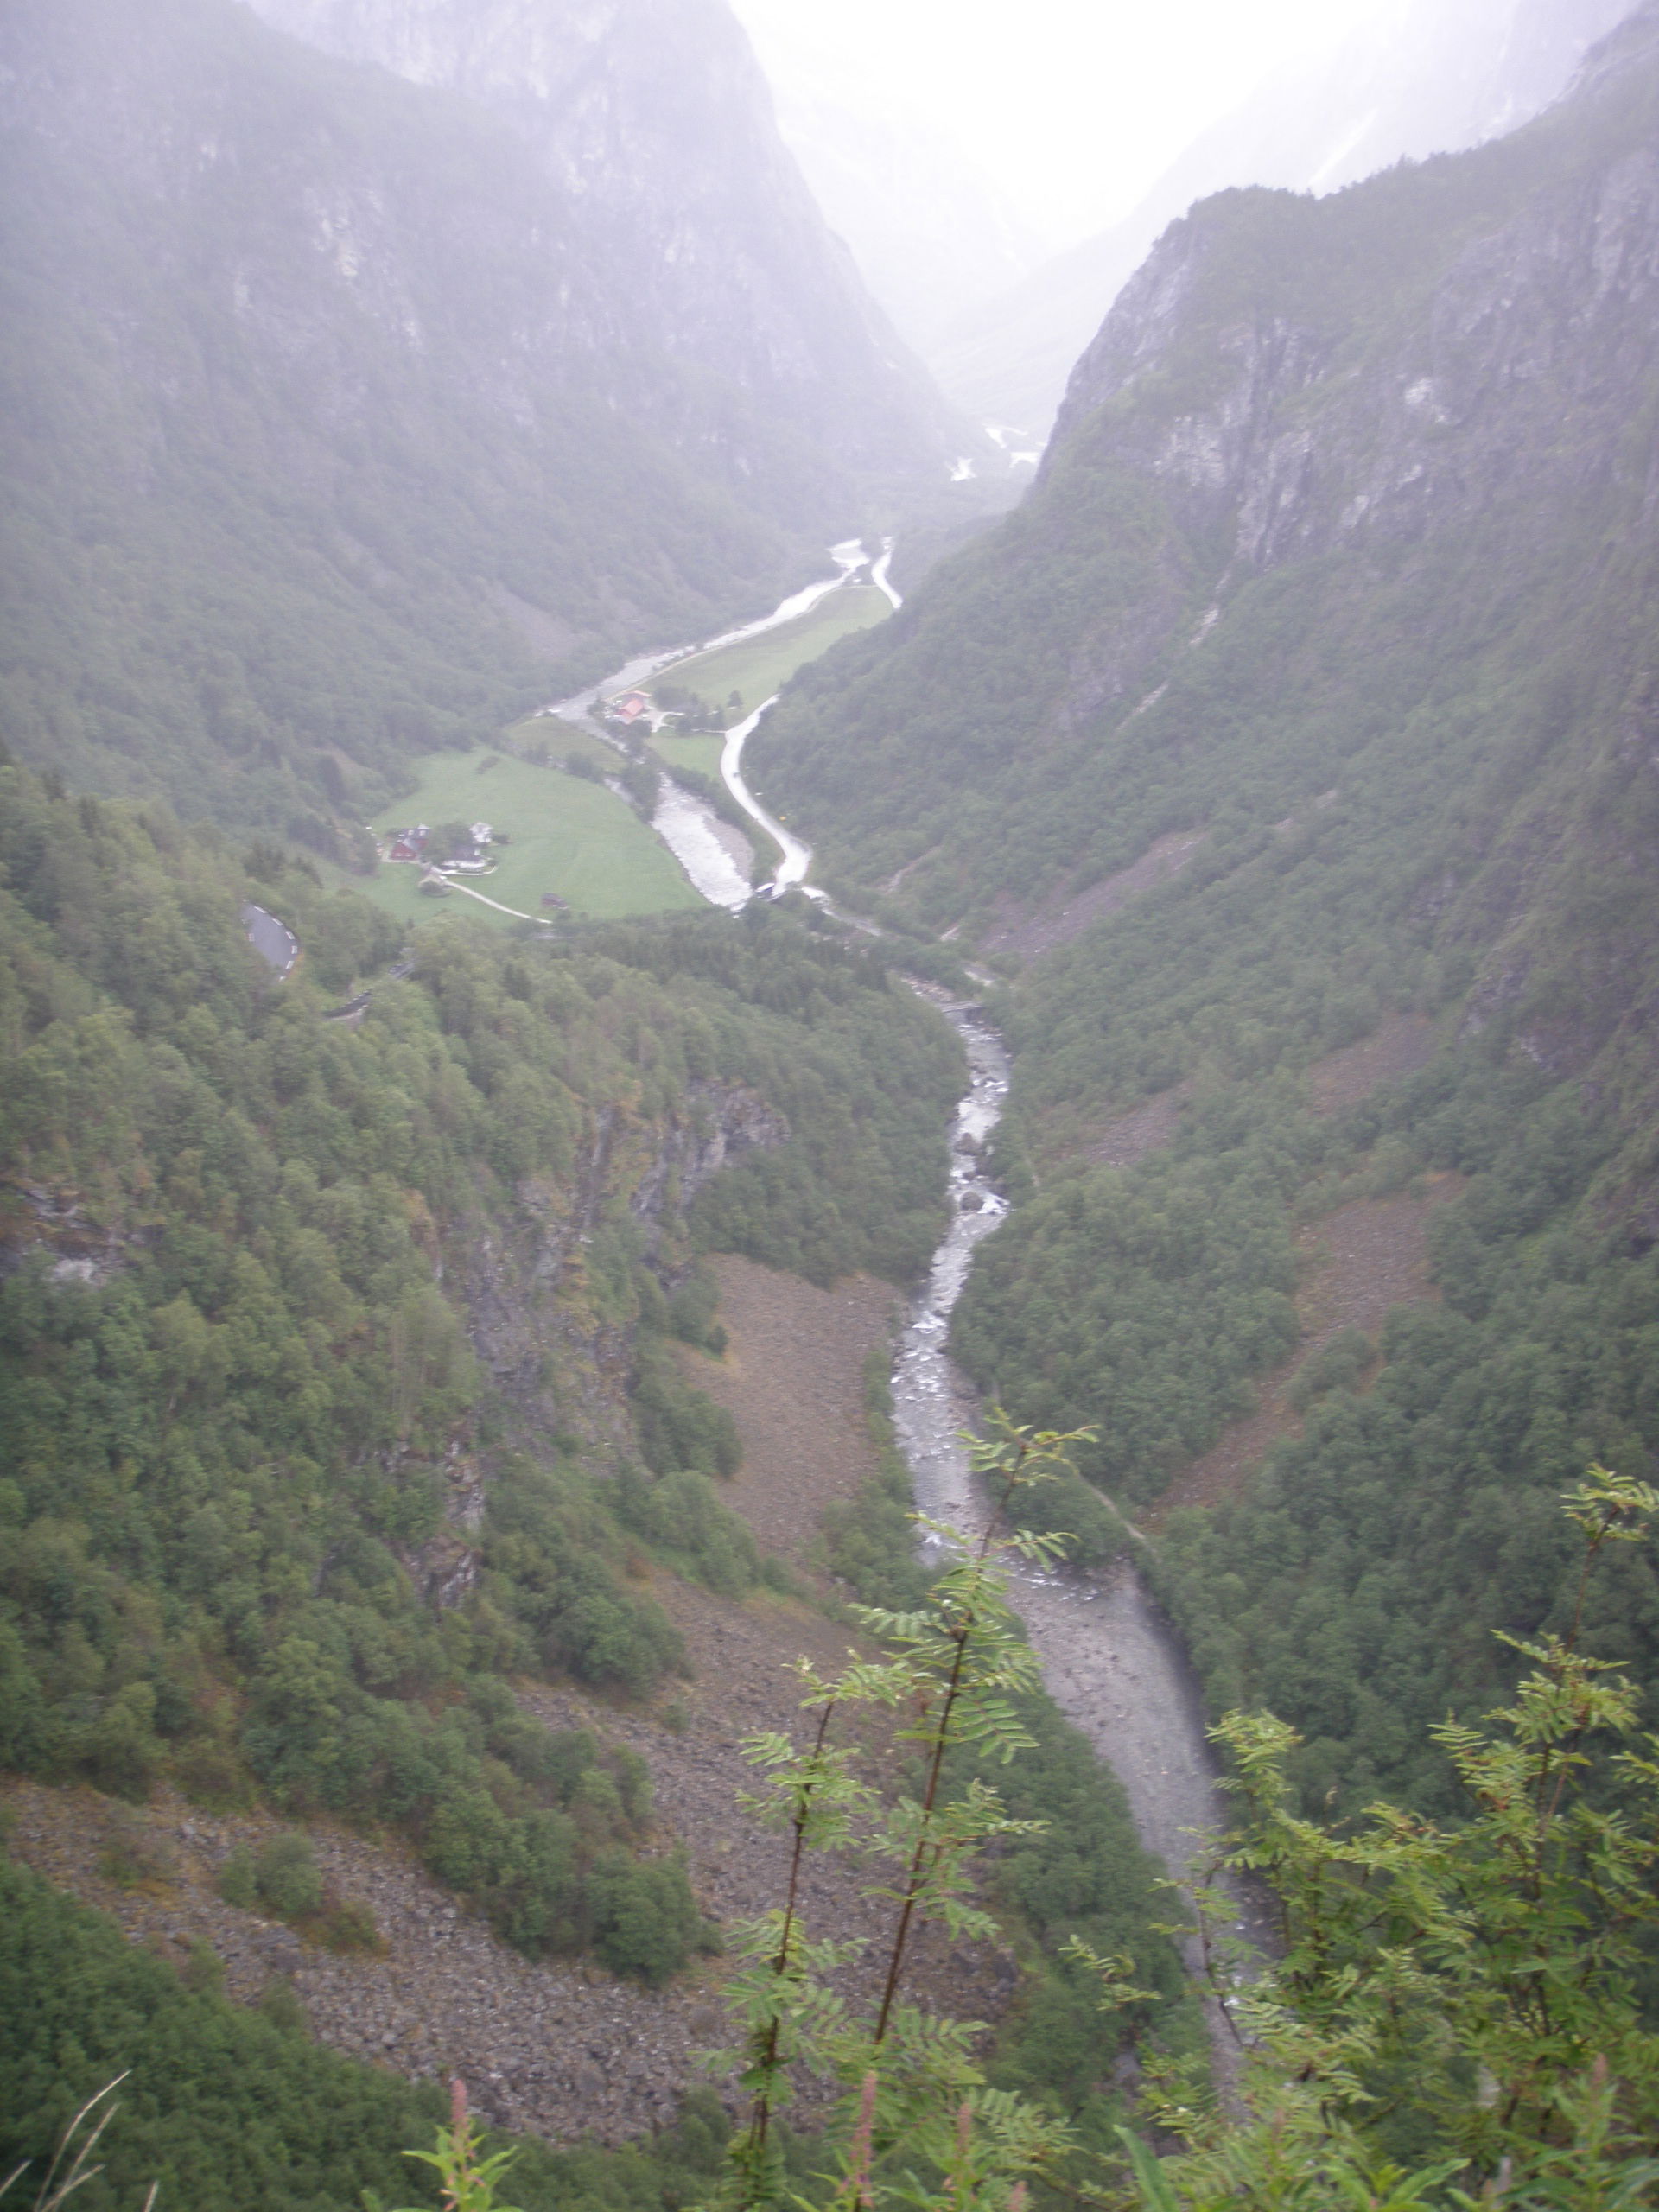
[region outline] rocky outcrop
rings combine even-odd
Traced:
[[[1588,48],[1628,13],[1628,0],[1465,0],[1450,9],[1440,0],[1404,0],[1357,26],[1342,44],[1297,60],[1195,139],[1119,224],[1063,251],[997,297],[968,312],[930,356],[948,392],[990,419],[1025,424],[1031,444],[1040,444],[1074,365],[1107,310],[1168,224],[1201,199],[1225,188],[1256,184],[1328,194],[1404,160],[1479,144],[1521,124],[1560,95]]]
[[[1659,16],[1645,9],[1599,52],[1574,101],[1496,147],[1371,182],[1326,202],[1268,192],[1224,193],[1173,226],[1131,282],[1074,372],[1045,471],[1109,459],[1154,476],[1177,497],[1192,527],[1215,531],[1230,553],[1220,589],[1273,567],[1364,543],[1413,545],[1467,520],[1471,505],[1512,501],[1542,529],[1558,505],[1618,465],[1607,433],[1645,377],[1659,321],[1659,154],[1631,125],[1630,102],[1647,99],[1642,66],[1659,53]],[[1446,223],[1433,203],[1437,169],[1469,209],[1464,224]]]
[[[722,1166],[751,1151],[774,1149],[789,1138],[788,1122],[756,1092],[742,1085],[698,1080],[689,1085],[683,1102],[666,1124],[655,1160],[642,1177],[629,1203],[634,1219],[659,1228],[666,1216],[682,1213]]]
[[[455,1222],[445,1241],[448,1285],[464,1306],[472,1344],[505,1414],[506,1440],[528,1450],[545,1449],[555,1437],[581,1437],[600,1465],[637,1450],[628,1402],[634,1331],[588,1294],[586,1254],[602,1223],[624,1215],[639,1230],[642,1255],[661,1266],[664,1245],[679,1243],[686,1208],[721,1168],[749,1151],[774,1149],[789,1137],[788,1123],[758,1093],[741,1084],[695,1080],[662,1120],[637,1123],[613,1107],[597,1117],[573,1174],[524,1181],[510,1216],[477,1211]],[[476,1578],[472,1536],[481,1522],[486,1467],[458,1446],[449,1465],[446,1527],[410,1568],[438,1602],[457,1602]]]
[[[82,1192],[61,1186],[22,1183],[0,1194],[0,1281],[20,1271],[38,1256],[44,1258],[47,1279],[54,1285],[99,1289],[126,1268],[155,1236],[143,1228],[106,1220]]]
[[[659,1121],[636,1122],[613,1105],[598,1114],[572,1173],[525,1179],[510,1208],[482,1204],[461,1214],[432,1245],[434,1272],[463,1310],[473,1350],[489,1381],[497,1440],[534,1455],[581,1443],[593,1465],[603,1469],[638,1452],[628,1394],[634,1361],[634,1326],[589,1294],[586,1255],[602,1224],[624,1217],[639,1230],[642,1256],[662,1269],[666,1244],[683,1265],[683,1215],[695,1196],[730,1160],[786,1141],[789,1125],[759,1094],[741,1084],[696,1080]],[[478,1583],[493,1454],[470,1428],[450,1442],[441,1468],[445,1503],[442,1525],[426,1543],[398,1551],[400,1560],[429,1603],[443,1609],[462,1604]],[[395,1476],[412,1471],[401,1460],[386,1470]]]

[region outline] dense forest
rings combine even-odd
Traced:
[[[486,1904],[500,1931],[531,1951],[607,1939],[591,1875],[649,1821],[649,1779],[521,1716],[503,1677],[548,1669],[639,1695],[683,1662],[669,1622],[620,1572],[626,1540],[654,1537],[677,1562],[739,1593],[760,1572],[752,1541],[708,1486],[731,1463],[730,1427],[650,1348],[666,1331],[707,1332],[694,1255],[709,1237],[825,1275],[861,1265],[909,1270],[936,1234],[944,1108],[958,1078],[956,1039],[874,961],[852,959],[763,910],[746,926],[713,914],[655,948],[661,978],[627,959],[629,946],[511,949],[467,925],[423,935],[413,974],[378,987],[360,1027],[327,1018],[340,988],[391,958],[397,931],[372,909],[287,866],[266,885],[213,834],[83,798],[3,769],[6,1277],[3,1283],[5,1760],[10,1766],[137,1795],[164,1774],[208,1802],[236,1802],[257,1785],[297,1815],[319,1808],[411,1830],[435,1874]],[[480,1370],[442,1262],[490,1231],[506,1239],[527,1196],[568,1261],[529,1418]],[[717,1179],[690,1220],[630,1209],[673,1123],[764,1090],[779,1148]],[[584,1343],[607,1327],[635,1343],[639,1432],[584,1437],[577,1410]],[[236,905],[248,887],[299,927],[313,973],[277,988],[244,940]],[[475,1541],[456,1518],[484,1469],[489,1504]],[[679,1883],[683,1945],[698,1933],[679,1872],[662,1860],[638,1878]],[[446,1611],[430,1593],[459,1569],[467,1603]]]
[[[0,1409],[12,1447],[0,1499],[1,1756],[10,1769],[139,1799],[162,1780],[221,1811],[260,1797],[297,1822],[323,1813],[410,1837],[427,1866],[530,1955],[585,1948],[617,1971],[659,1980],[710,1941],[678,1859],[652,1853],[651,1775],[634,1754],[534,1720],[513,1694],[515,1677],[568,1679],[627,1701],[672,1687],[684,1652],[627,1560],[637,1548],[733,1599],[777,1573],[717,1491],[741,1448],[729,1417],[683,1382],[669,1341],[721,1342],[702,1251],[735,1249],[826,1281],[861,1267],[911,1278],[938,1236],[946,1109],[963,1081],[957,1039],[884,964],[778,911],[576,931],[557,944],[507,940],[462,920],[423,930],[410,965],[388,919],[265,844],[240,853],[213,829],[182,830],[159,809],[80,798],[12,766],[3,781],[5,1271],[0,1287]],[[1007,1785],[1016,1812],[1047,1820],[996,1868],[992,1885],[1033,1974],[1004,2035],[998,2070],[1104,2142],[1127,2107],[1101,2069],[1116,2040],[1064,1947],[1073,1936],[1136,1954],[1159,2034],[1183,2049],[1193,2036],[1153,1882],[1119,1789],[1045,1698],[1030,1699],[1033,1761]],[[261,2034],[145,1961],[113,1972],[109,1937],[20,1877],[4,1971],[30,1986],[42,1914],[79,1959],[45,2012],[77,2045],[66,2095],[153,2016],[157,2052],[214,2069],[233,2113]],[[564,1265],[528,1377],[484,1363],[469,1344],[469,1255],[485,1239],[511,1249],[528,1217]],[[374,1937],[321,1883],[301,1840],[226,1862],[223,1892],[343,1948]],[[883,1478],[838,1523],[831,1558],[846,1586],[880,1599],[918,1594],[890,1439]],[[386,2107],[368,2133],[413,2127],[417,2104],[281,2040],[270,2046],[330,2112]],[[144,2120],[113,2172],[150,2157],[190,2189],[175,2084],[140,2094]],[[302,965],[280,986],[245,941],[237,906],[250,891],[300,934]],[[732,1100],[758,1140],[695,1189],[696,1147]],[[632,1346],[623,1424],[593,1420],[596,1347]],[[296,2203],[312,2202],[273,2114],[245,2149]],[[67,2115],[29,2088],[30,2148]],[[331,1018],[365,978],[373,993],[359,1021]],[[343,2186],[341,2155],[318,2139],[316,2169]],[[32,2084],[32,2043],[6,2061]]]
[[[372,1915],[322,1880],[308,1822],[393,1841],[516,1949],[662,1986],[729,1943],[752,2110],[693,2091],[674,2130],[620,2153],[521,2145],[510,2194],[590,2212],[941,2201],[976,2212],[1123,2186],[1147,2212],[1243,2203],[1450,2205],[1456,2176],[1551,2212],[1642,2202],[1653,2109],[1652,1763],[1634,1747],[1659,1681],[1659,692],[1656,689],[1659,6],[1640,8],[1565,102],[1512,137],[1332,194],[1224,193],[1171,228],[1084,357],[1031,498],[794,679],[748,755],[756,783],[813,836],[840,914],[802,899],[649,921],[495,930],[444,911],[415,933],[321,877],[419,752],[470,742],[663,625],[701,629],[786,581],[848,487],[814,443],[606,321],[595,263],[544,235],[549,174],[480,111],[300,47],[219,0],[168,0],[153,37],[100,0],[31,5],[0,32],[8,152],[10,553],[22,612],[0,694],[0,1767],[138,1803],[163,1785],[217,1815],[265,1807],[286,1826],[219,1866],[219,1897],[346,1953],[376,1944]],[[923,1576],[880,1351],[865,1377],[875,1474],[829,1511],[811,1590],[728,1504],[744,1438],[678,1348],[725,1349],[713,1254],[737,1254],[827,1287],[860,1270],[912,1284],[941,1235],[962,1045],[906,976],[974,984],[1015,1058],[988,1164],[1010,1202],[953,1312],[952,1349],[989,1402],[1027,1561],[1135,1560],[1196,1661],[1243,1815],[1228,1865],[1274,1897],[1277,1955],[1233,1957],[1234,1889],[1204,1902],[1206,2023],[1121,1789],[1041,1689],[984,1548]],[[162,1964],[17,1866],[0,1864],[0,2160],[43,2158],[79,2100],[132,2064],[109,2170],[79,2201],[317,2207],[421,2195],[404,2158],[442,2119],[433,2093],[319,2050],[276,1984],[257,2015],[226,2004],[207,1954]],[[690,1663],[668,1607],[817,1605],[866,1634],[812,1740],[758,1745],[796,1845],[787,1909],[743,1929],[706,1918],[636,1751],[530,1711],[531,1684],[666,1714]],[[899,1926],[874,2040],[849,2025],[794,1924],[800,1862],[855,1833]],[[912,2012],[883,2049],[912,1907],[1019,1959],[994,2035]],[[1423,1243],[1427,1274],[1376,1321],[1312,1330],[1322,1236],[1384,1201]],[[766,2107],[797,2033],[855,2099],[815,2149]],[[583,342],[484,391],[475,362],[557,292]],[[1191,1503],[1192,1470],[1273,1389],[1275,1428]],[[294,930],[302,956],[280,982],[246,939],[251,901]],[[1065,1432],[1063,1478],[1015,1497],[1035,1429]],[[57,125],[65,40],[95,58]],[[1242,2088],[1202,2078],[1234,2019]],[[359,219],[385,215],[366,286]]]

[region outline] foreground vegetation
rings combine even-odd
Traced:
[[[804,1671],[808,1743],[767,1736],[752,1745],[773,1818],[795,1840],[787,1894],[747,1936],[748,1962],[733,1986],[750,2110],[732,2139],[723,2202],[742,2212],[785,2202],[996,2208],[1049,2187],[1127,2212],[1319,2212],[1340,2202],[1379,2212],[1451,2212],[1504,2203],[1523,2212],[1630,2212],[1659,2183],[1659,2041],[1632,1999],[1643,1936],[1659,1922],[1659,1738],[1640,1736],[1629,1681],[1581,1652],[1578,1635],[1600,1555],[1647,1541],[1659,1492],[1596,1467],[1560,1501],[1581,1539],[1576,1610],[1568,1634],[1518,1648],[1529,1672],[1486,1731],[1446,1724],[1434,1732],[1463,1792],[1462,1819],[1443,1829],[1383,1803],[1337,1828],[1292,1813],[1284,1764],[1294,1734],[1270,1716],[1232,1714],[1219,1729],[1243,1821],[1216,1848],[1212,1873],[1264,1884],[1277,1905],[1279,1955],[1267,1961],[1225,1936],[1237,1907],[1228,1891],[1200,1885],[1190,1897],[1217,2009],[1237,2037],[1243,2062],[1237,2088],[1225,2098],[1149,2046],[1143,2116],[1183,2148],[1159,2158],[1130,2127],[1118,2127],[1116,2156],[1079,2173],[1076,2137],[1041,2106],[989,2088],[969,2054],[970,2024],[925,2018],[903,2002],[906,1943],[919,1916],[936,1916],[963,1935],[983,1926],[962,1884],[967,1854],[994,1839],[1027,1831],[977,1777],[959,1794],[941,1786],[953,1741],[1005,1767],[1028,1746],[1007,1698],[1037,1667],[1008,1616],[999,1555],[1052,1556],[1052,1541],[986,1536],[906,1614],[868,1614],[891,1656],[827,1683]],[[849,2016],[827,1981],[842,1948],[811,1935],[802,1916],[803,1871],[811,1852],[855,1847],[892,1863],[893,1936],[879,2008],[868,2020]],[[849,2093],[810,2196],[793,2190],[772,2127],[796,2067],[836,2071]],[[843,1711],[886,1707],[919,1752],[912,1793],[887,1805],[861,1778],[856,1747],[835,1726]],[[488,2212],[510,2155],[479,2161],[462,2107],[429,2158],[470,2212]],[[1071,1440],[1004,1427],[977,1456],[1006,1503]],[[1134,2010],[1147,1996],[1125,1979],[1132,1961],[1072,1942],[1107,2011]],[[1610,1764],[1629,1778],[1634,1819],[1607,1818],[1597,1770]]]

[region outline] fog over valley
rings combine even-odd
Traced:
[[[80,2212],[1615,2212],[1659,2183],[1659,0],[1180,0],[1160,11],[884,0],[10,0],[0,48],[0,2196]]]

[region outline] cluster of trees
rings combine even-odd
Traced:
[[[1503,1699],[1511,1665],[1493,1632],[1527,1637],[1562,1625],[1571,1611],[1571,1551],[1553,1502],[1565,1478],[1589,1456],[1645,1468],[1659,1446],[1654,1351],[1659,1342],[1659,1263],[1608,1221],[1595,1198],[1599,1168],[1619,1159],[1621,1130],[1534,1071],[1478,1060],[1433,1068],[1360,1121],[1412,1143],[1416,1158],[1470,1175],[1467,1196],[1437,1216],[1430,1234],[1441,1300],[1394,1313],[1382,1337],[1382,1367],[1368,1389],[1358,1375],[1312,1376],[1305,1433],[1276,1446],[1248,1495],[1210,1516],[1172,1516],[1160,1584],[1219,1705],[1271,1703],[1304,1738],[1290,1768],[1312,1802],[1358,1802],[1379,1783],[1415,1802],[1444,1806],[1446,1777],[1423,1738],[1447,1710],[1477,1713]],[[1624,1662],[1644,1687],[1659,1681],[1659,1568],[1647,1549],[1623,1554],[1607,1568],[1591,1649]]]
[[[891,976],[893,956],[880,947],[853,950],[761,906],[747,909],[735,928],[717,915],[597,929],[587,942],[681,996],[694,993],[716,1014],[723,1070],[750,1085],[784,1111],[792,1133],[786,1146],[743,1154],[699,1193],[690,1211],[695,1240],[705,1249],[738,1251],[823,1284],[863,1268],[902,1283],[923,1268],[942,1231],[947,1114],[964,1084],[961,1047],[954,1034]]]
[[[1219,2212],[1238,2204],[1316,2212],[1336,2202],[1429,2212],[1508,2203],[1524,2212],[1619,2212],[1649,2200],[1659,2051],[1637,1999],[1643,1942],[1656,1925],[1655,1767],[1629,1679],[1583,1648],[1611,1558],[1644,1546],[1659,1492],[1593,1466],[1563,1497],[1577,1560],[1574,1612],[1563,1634],[1523,1644],[1515,1699],[1482,1726],[1442,1724],[1433,1742],[1456,1785],[1457,1816],[1444,1825],[1382,1802],[1344,1822],[1300,1817],[1285,1770],[1295,1734],[1272,1716],[1233,1714],[1217,1732],[1230,1755],[1240,1818],[1187,1897],[1215,1995],[1241,2039],[1238,2081],[1219,2095],[1144,1976],[1159,1945],[1103,1951],[1097,1935],[1133,1928],[1134,1853],[1110,1902],[1081,1893],[1095,1807],[1043,1745],[1034,1661],[1009,1612],[1002,1558],[1052,1550],[1032,1536],[972,1546],[906,1609],[864,1614],[887,1649],[830,1682],[808,1677],[810,1741],[763,1736],[750,1746],[772,1820],[795,1840],[787,1892],[741,1936],[745,1961],[729,1992],[748,2107],[734,2131],[712,2096],[693,2093],[674,2129],[618,2153],[482,2140],[460,2093],[443,2127],[440,2095],[315,2050],[280,2000],[255,2016],[225,2005],[200,1959],[180,1974],[23,1871],[0,1865],[0,2152],[44,2164],[84,2099],[123,2076],[86,2202],[114,2209],[158,2181],[182,2207],[245,2198],[281,2208],[420,2198],[490,2211],[506,2173],[516,2205],[671,2212],[690,2199],[748,2209],[789,2202],[847,2211],[899,2203],[994,2212],[1017,2185],[1043,2202],[1090,2200],[1113,2212]],[[1075,2085],[1048,1982],[1021,2047],[981,2064],[967,2024],[934,2017],[910,2001],[907,1952],[920,1920],[942,1919],[963,1940],[992,1932],[963,1883],[970,1854],[1014,1855],[1009,1898],[1065,1939],[1054,1948],[1074,1976]],[[851,1848],[890,1867],[872,1892],[893,1908],[892,1949],[879,2010],[860,2018],[827,1983],[845,1948],[810,1925],[810,1854]],[[782,2123],[794,2072],[804,2064],[840,2075],[849,2093],[824,2139],[792,2137]],[[1236,1904],[1214,1876],[1255,1880],[1273,1900],[1279,1944],[1270,1961],[1240,1953],[1225,1934]],[[1010,1497],[1070,1440],[1003,1429],[978,1454]],[[1133,2043],[1141,2090],[1131,2125],[1097,2094],[1104,2012]],[[906,1759],[896,1795],[869,1786],[862,1719],[888,1712]],[[1606,1779],[1625,1776],[1633,1818],[1608,1818]],[[1047,1904],[1033,1893],[1045,1831],[1054,1836]],[[399,2151],[435,2171],[426,2189],[397,2173]]]
[[[1209,1513],[1173,1516],[1157,1554],[1160,1589],[1187,1635],[1216,1707],[1268,1703],[1302,1736],[1291,1770],[1317,1803],[1333,1788],[1350,1803],[1379,1786],[1423,1802],[1447,1786],[1426,1732],[1449,1707],[1479,1712],[1505,1694],[1507,1662],[1491,1631],[1531,1636],[1562,1617],[1567,1550],[1552,1503],[1560,1483],[1590,1456],[1642,1468],[1659,1447],[1652,1351],[1659,1323],[1659,1262],[1625,1210],[1643,1140],[1619,1109],[1515,1051],[1513,1018],[1446,1047],[1424,1071],[1333,1117],[1313,1115],[1295,1069],[1331,1035],[1298,1015],[1288,963],[1236,995],[1199,1049],[1177,988],[1207,904],[1196,885],[1097,945],[1088,990],[1071,971],[1072,1029],[1021,1061],[1021,1099],[998,1148],[1015,1186],[1038,1160],[1042,1185],[982,1249],[957,1316],[956,1341],[967,1362],[1025,1419],[1099,1423],[1079,1462],[1126,1505],[1146,1503],[1249,1401],[1249,1382],[1294,1345],[1292,1228],[1344,1200],[1451,1170],[1468,1182],[1429,1227],[1438,1302],[1395,1311],[1377,1344],[1341,1337],[1291,1385],[1306,1431],[1276,1446],[1248,1494]],[[1080,1054],[1096,1066],[1159,1052],[1195,1069],[1196,1084],[1172,1147],[1128,1172],[1051,1159],[1042,1147],[1076,1133],[1082,1103],[1064,1060]],[[1659,1678],[1659,1575],[1639,1554],[1611,1569],[1597,1649],[1623,1656],[1644,1682]],[[1086,1032],[1083,1012],[1116,991],[1122,1014]],[[1039,977],[1031,996],[1058,997],[1059,982]]]
[[[721,732],[743,718],[744,702],[739,692],[731,692],[723,706],[707,701],[690,688],[670,681],[656,683],[652,695],[658,709],[680,716],[680,727],[687,732]]]
[[[711,1240],[728,1218],[759,1255],[814,1266],[910,1265],[938,1211],[906,1179],[942,1181],[944,1108],[956,1078],[955,1043],[877,969],[843,959],[779,915],[673,938],[652,970],[624,933],[607,945],[518,949],[467,925],[423,938],[416,974],[378,987],[360,1028],[321,1019],[340,989],[397,948],[383,916],[257,849],[257,879],[214,833],[85,798],[0,768],[0,1042],[10,1074],[0,1116],[8,1265],[0,1292],[0,1418],[10,1441],[0,1509],[0,1756],[11,1766],[137,1796],[164,1773],[206,1802],[235,1802],[255,1786],[297,1815],[317,1807],[408,1828],[439,1877],[480,1900],[505,1935],[531,1950],[593,1942],[637,1972],[667,1971],[702,1934],[677,1861],[632,1868],[649,1803],[640,1777],[517,1713],[502,1676],[547,1669],[637,1696],[683,1665],[677,1636],[625,1570],[641,1537],[721,1587],[746,1587],[760,1572],[751,1542],[708,1484],[733,1464],[730,1427],[652,1349],[665,1327],[709,1340],[715,1325],[686,1231],[664,1213],[656,1282],[627,1200],[674,1114],[696,1114],[696,1086],[753,1084],[783,1112],[802,1158],[728,1214],[711,1189],[693,1230]],[[567,1293],[577,1325],[644,1326],[637,1382],[645,1471],[584,1461],[575,1436],[509,1450],[507,1408],[478,1367],[437,1268],[448,1233],[511,1239],[520,1185],[570,1212],[604,1124],[613,1170]],[[250,887],[300,931],[306,963],[279,988],[245,941],[237,906]],[[426,1593],[460,1560],[451,1508],[482,1453],[488,1503],[458,1605]],[[635,1936],[647,1921],[668,1931],[649,1962]],[[841,1089],[847,1071],[866,1121],[855,1130]]]
[[[1235,2042],[1226,2087],[1205,2078],[1202,2057],[1160,2050],[1132,1958],[1072,1935],[1064,1954],[1090,1981],[1096,2008],[1130,2024],[1144,2081],[1135,2118],[1097,2145],[1054,2105],[1050,2058],[1033,2096],[988,2079],[971,2047],[972,2024],[928,2015],[905,1992],[916,1925],[935,1918],[961,1940],[988,1927],[963,1879],[969,1856],[1046,1825],[1014,1815],[998,1779],[1033,1747],[1018,1703],[1038,1669],[1007,1608],[1007,1560],[1052,1559],[1052,1541],[1034,1535],[957,1539],[956,1561],[904,1612],[862,1611],[887,1649],[827,1681],[804,1664],[807,1740],[768,1733],[747,1747],[766,1782],[758,1802],[791,1842],[786,1886],[776,1907],[739,1932],[744,1963],[727,1991],[747,2103],[715,2201],[734,2212],[790,2204],[863,2212],[897,2203],[941,2212],[998,2212],[1008,2202],[1091,2202],[1108,2212],[1321,2212],[1338,2202],[1378,2212],[1635,2212],[1658,2183],[1659,2044],[1637,1985],[1659,1916],[1659,1773],[1630,1679],[1581,1643],[1605,1555],[1647,1542],[1659,1491],[1594,1465],[1558,1500],[1578,1537],[1575,1606],[1564,1633],[1514,1645],[1525,1669],[1511,1702],[1481,1726],[1442,1723],[1433,1740],[1458,1787],[1458,1816],[1444,1826],[1383,1801],[1341,1822],[1299,1816],[1285,1769],[1295,1733],[1269,1713],[1230,1713],[1217,1728],[1239,1816],[1182,1889],[1218,2031]],[[868,1893],[894,1909],[879,2005],[861,2014],[829,1981],[849,1948],[811,1925],[810,1860],[827,1850],[890,1868]],[[461,2095],[426,2162],[466,2212],[505,2212],[496,2192],[516,2152],[481,2144]],[[847,2091],[806,2192],[789,2168],[779,2120],[802,2069],[838,2076]],[[1015,1429],[1001,1418],[974,1456],[995,1497],[1010,1503],[1076,1440]],[[895,1803],[869,1784],[847,1723],[892,1710],[894,1735],[913,1755]],[[1241,1880],[1270,1904],[1275,1939],[1269,1956],[1232,1934]],[[1623,1777],[1630,1818],[1608,1817],[1607,1773]],[[979,1770],[951,1784],[952,1754],[971,1744]]]

